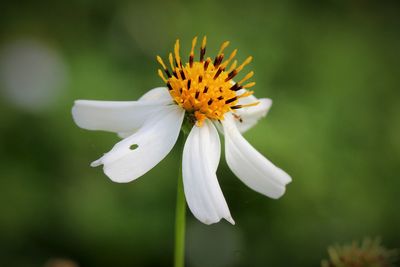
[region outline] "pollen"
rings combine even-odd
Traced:
[[[168,60],[169,66],[165,63],[159,55],[157,59],[162,68],[158,70],[158,74],[166,84],[170,94],[176,103],[188,112],[195,120],[197,125],[201,126],[206,118],[213,120],[223,120],[225,112],[234,112],[238,109],[256,105],[260,102],[256,102],[243,105],[239,105],[239,99],[252,95],[253,91],[246,90],[255,85],[255,82],[244,83],[254,75],[254,71],[248,72],[238,83],[233,80],[243,69],[247,65],[252,61],[252,57],[249,57],[240,64],[234,59],[237,53],[237,48],[225,59],[224,51],[229,45],[228,41],[222,43],[219,51],[213,60],[209,57],[205,58],[207,37],[203,37],[200,48],[199,60],[195,61],[195,52],[197,41],[197,36],[192,41],[191,48],[187,63],[182,63],[182,59],[180,55],[180,45],[179,40],[176,40],[173,53],[169,53]]]

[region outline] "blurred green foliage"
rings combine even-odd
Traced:
[[[192,36],[207,34],[209,42],[209,55],[217,51],[221,42],[228,40],[239,49],[239,60],[253,54],[255,59],[250,66],[255,72],[256,96],[273,98],[274,104],[268,116],[246,134],[246,138],[265,155],[294,177],[285,196],[277,201],[266,198],[248,189],[231,173],[222,158],[218,172],[219,181],[237,225],[232,226],[225,222],[210,226],[202,225],[189,214],[187,266],[319,266],[329,244],[380,234],[388,247],[400,247],[399,180],[400,166],[400,54],[400,6],[398,2],[350,0],[312,1],[225,1],[92,1],[9,1],[1,3],[0,30],[0,48],[20,39],[34,39],[56,50],[65,64],[68,79],[60,93],[46,106],[32,111],[16,105],[5,96],[6,86],[0,81],[0,265],[14,267],[42,266],[51,258],[68,258],[85,267],[126,266],[170,266],[172,261],[175,189],[179,155],[177,149],[148,174],[129,184],[113,184],[102,172],[101,168],[90,168],[89,163],[108,151],[118,139],[114,134],[81,130],[73,123],[70,112],[74,99],[134,100],[149,89],[163,84],[156,74],[156,54],[164,56],[171,50],[175,39],[180,38],[184,49],[188,50]]]

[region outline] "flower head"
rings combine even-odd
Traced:
[[[207,224],[218,222],[222,217],[234,224],[233,220],[217,180],[216,173],[220,158],[221,146],[217,128],[223,132],[225,139],[225,150],[228,166],[241,181],[252,189],[272,198],[279,198],[284,194],[286,185],[291,181],[290,176],[273,164],[249,144],[241,134],[250,128],[267,113],[272,103],[271,99],[256,99],[248,89],[256,84],[253,82],[243,83],[254,75],[250,72],[237,82],[232,79],[252,60],[251,56],[239,65],[233,60],[237,52],[235,49],[225,61],[223,52],[230,42],[224,42],[215,59],[205,58],[206,46],[206,37],[200,46],[199,61],[195,61],[194,56],[197,39],[194,37],[188,63],[183,63],[179,53],[179,41],[175,42],[174,53],[169,54],[169,68],[160,57],[156,57],[163,69],[157,72],[167,86],[150,90],[137,101],[101,101],[77,100],[72,110],[73,117],[77,125],[84,129],[116,132],[123,139],[99,159],[93,162],[92,166],[103,165],[105,174],[114,182],[129,182],[143,175],[155,166],[170,152],[177,140],[184,120],[189,124],[191,128],[183,149],[182,171],[184,190],[188,206],[196,218]]]
[[[199,61],[194,61],[194,51],[197,41],[197,36],[192,40],[192,46],[188,63],[182,64],[181,58],[179,52],[179,40],[176,41],[174,49],[175,57],[171,52],[169,55],[170,71],[159,55],[157,58],[167,77],[167,79],[160,68],[158,74],[166,84],[172,97],[177,104],[185,110],[195,116],[198,126],[201,126],[203,122],[206,118],[213,120],[223,120],[225,113],[242,108],[256,105],[260,102],[255,102],[242,105],[238,105],[239,99],[249,96],[254,93],[246,90],[237,95],[237,91],[243,88],[249,88],[255,85],[254,81],[243,86],[242,83],[253,76],[255,72],[249,72],[240,82],[234,83],[232,80],[245,66],[251,62],[252,57],[248,57],[239,67],[236,60],[230,64],[236,55],[237,51],[235,49],[225,61],[223,52],[230,42],[224,42],[221,47],[214,61],[208,56],[205,60],[206,46],[206,37],[204,37],[201,45],[200,52]]]

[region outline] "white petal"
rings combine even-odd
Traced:
[[[207,120],[202,127],[194,126],[191,131],[184,146],[182,167],[183,181],[185,194],[188,205],[191,211],[197,219],[206,224],[210,224],[218,222],[223,218],[233,224],[235,223],[232,218],[228,207],[219,185],[216,174],[217,169],[220,157],[220,142],[218,133],[213,124]]]
[[[135,131],[131,131],[127,132],[118,132],[117,135],[121,138],[123,139],[128,137],[132,135]]]
[[[175,105],[171,105],[164,107],[150,119],[134,134],[116,144],[111,151],[107,153],[100,159],[92,163],[92,166],[104,165],[104,172],[113,181],[122,183],[131,181],[141,176],[150,170],[164,158],[168,154],[175,144],[179,134],[184,115],[184,110]]]
[[[234,122],[233,116],[231,114],[227,114],[222,122],[223,124],[225,140],[225,148],[226,158],[228,165],[235,175],[244,183],[252,189],[271,198],[279,198],[285,193],[285,185],[291,182],[291,177],[268,160],[245,140],[238,130]]]
[[[159,110],[160,106],[164,106],[172,103],[172,99],[169,94],[166,88],[154,88],[147,93],[138,101],[103,101],[81,100],[77,100],[72,110],[73,119],[79,127],[90,130],[101,130],[115,132],[132,133],[142,126],[145,121],[155,112]]]
[[[260,119],[265,116],[268,112],[272,104],[272,100],[267,98],[257,99],[255,96],[251,95],[250,96],[239,99],[238,104],[241,105],[254,103],[259,101],[260,103],[255,106],[246,107],[239,109],[235,112],[242,120],[235,119],[237,127],[241,133],[243,133],[255,125],[258,121]],[[243,93],[244,89],[238,91],[239,95]]]
[[[152,89],[139,98],[139,101],[153,101],[166,100],[170,100],[171,102],[171,96],[168,91],[168,88],[164,87],[159,87]]]

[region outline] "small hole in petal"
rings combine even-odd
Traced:
[[[136,144],[134,144],[129,147],[131,148],[129,149],[134,150],[138,148],[138,145]]]

